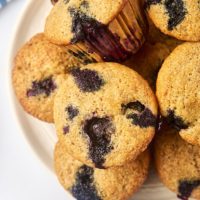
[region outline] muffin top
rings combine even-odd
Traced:
[[[92,64],[71,70],[69,74],[61,78],[63,82],[57,93],[54,106],[54,118],[58,136],[61,142],[65,144],[69,154],[86,164],[93,167],[104,168],[115,166],[120,166],[129,161],[136,158],[139,154],[145,150],[152,139],[154,135],[156,122],[157,110],[157,104],[153,93],[146,81],[138,74],[134,71],[122,65],[114,63],[99,63],[97,64]]]
[[[157,92],[156,92],[160,108],[161,114],[168,118],[169,123],[176,127],[180,131],[180,135],[187,141],[193,144],[200,144],[200,133],[199,135],[200,127],[200,98],[199,93],[200,71],[200,43],[190,43],[189,42],[178,46],[164,62],[158,75],[157,84]]]
[[[135,193],[143,183],[147,176],[149,167],[150,159],[150,155],[148,151],[146,151],[139,156],[136,160],[129,163],[122,167],[117,167],[106,169],[95,169],[87,166],[76,160],[70,155],[66,151],[65,147],[58,143],[55,148],[54,158],[54,162],[55,170],[59,180],[63,187],[71,193],[77,200],[81,200],[85,199],[90,200],[122,200],[127,199]]]
[[[12,74],[12,80],[16,95],[21,104],[26,111],[35,117],[41,120],[49,122],[53,122],[53,105],[55,93],[59,86],[59,82],[57,76],[60,74],[66,73],[67,69],[75,65],[80,64],[79,60],[69,53],[66,48],[55,45],[49,42],[44,36],[45,35],[41,33],[36,35],[20,49],[15,58],[14,62],[14,66]]]
[[[156,135],[154,149],[154,154],[156,167],[159,175],[164,184],[170,189],[178,194],[179,199],[187,200],[190,196],[196,199],[200,199],[200,147],[196,145],[192,145],[183,140],[175,129],[165,126],[162,127],[160,132]]]
[[[45,32],[46,36],[52,41],[56,43],[68,44],[72,42],[78,41],[84,37],[82,29],[88,29],[84,31],[94,31],[96,30],[91,30],[99,27],[100,26],[109,24],[115,17],[123,8],[127,1],[128,0],[100,0],[102,1],[96,0],[60,0],[52,9],[46,21]],[[82,25],[84,22],[84,26]]]
[[[199,0],[173,0],[175,1],[169,0],[145,0],[146,2],[146,6],[150,17],[155,24],[160,30],[166,34],[170,35],[177,38],[177,39],[189,41],[200,41],[200,23]]]

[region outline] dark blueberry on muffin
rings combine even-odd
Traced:
[[[86,120],[83,129],[84,133],[89,137],[89,150],[90,156],[93,162],[95,163],[96,167],[102,168],[102,165],[104,161],[104,156],[111,151],[112,148],[111,143],[111,136],[114,132],[114,128],[112,123],[110,119],[108,117],[102,118],[97,117],[93,117],[93,118]]]
[[[47,78],[46,78],[40,81],[34,81],[33,80],[31,89],[28,89],[27,91],[27,95],[28,97],[35,96],[42,94],[46,94],[44,95],[49,96],[56,88],[57,87],[52,78],[52,76]]]
[[[92,92],[97,91],[103,86],[104,82],[101,77],[100,77],[96,71],[92,70],[85,69],[81,70],[80,68],[75,68],[71,70],[71,74],[74,76],[75,80],[76,83],[79,88],[84,92]]]

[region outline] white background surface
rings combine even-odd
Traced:
[[[11,37],[16,22],[26,0],[13,0],[7,7],[0,11],[0,200],[65,200],[69,199],[64,191],[57,181],[56,177],[43,166],[34,155],[19,131],[12,115],[11,110],[9,105],[8,92],[7,69],[8,71],[8,55]]]

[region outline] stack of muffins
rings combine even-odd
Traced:
[[[200,198],[200,129],[199,111],[200,99],[200,89],[198,85],[200,78],[200,24],[200,7],[199,0],[149,0],[145,2],[138,0],[58,0],[53,2],[53,7],[46,21],[45,31],[36,35],[20,49],[14,61],[13,76],[13,84],[17,98],[26,112],[43,121],[55,124],[58,140],[54,153],[54,159],[55,171],[62,186],[67,190],[78,200],[124,200],[130,198],[139,188],[147,178],[150,162],[150,156],[149,145],[155,136],[153,154],[158,174],[165,185],[177,194],[179,198],[186,200],[191,196],[195,198]],[[163,32],[158,31],[154,24]],[[149,15],[145,16],[145,10]]]

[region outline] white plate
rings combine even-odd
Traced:
[[[15,97],[13,91],[11,81],[11,75],[12,61],[18,49],[31,37],[35,34],[43,31],[46,16],[47,16],[51,7],[50,0],[40,0],[42,1],[29,0],[22,13],[15,30],[13,37],[10,53],[9,84],[10,93],[10,97],[12,102],[12,106],[14,114],[22,132],[33,151],[47,168],[53,172],[53,152],[54,146],[57,140],[56,134],[54,128],[54,126],[40,121],[30,116],[23,111]],[[175,194],[174,194],[164,187],[159,181],[153,170],[152,170],[147,181],[137,194],[134,196],[134,200],[173,200],[177,199]]]

